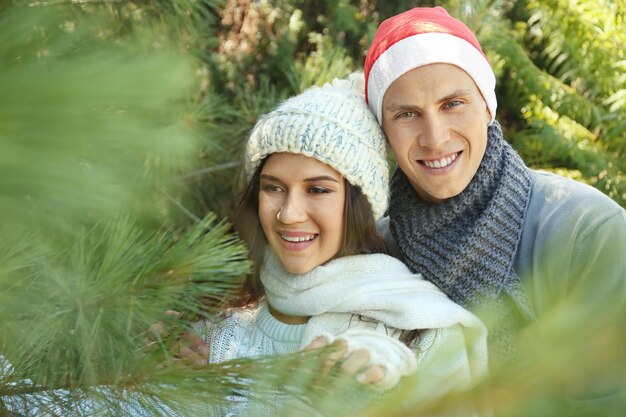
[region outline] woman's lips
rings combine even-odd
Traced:
[[[309,247],[315,240],[319,236],[318,234],[304,233],[295,233],[288,234],[279,232],[280,240],[282,246],[288,250],[297,251],[303,250]]]

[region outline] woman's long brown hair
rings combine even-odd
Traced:
[[[263,287],[260,281],[260,269],[267,244],[266,238],[263,232],[258,215],[260,184],[260,176],[265,163],[269,157],[266,157],[258,167],[242,192],[240,201],[231,219],[234,228],[246,245],[249,252],[249,258],[253,263],[253,270],[247,277],[238,296],[229,303],[229,307],[241,307],[256,303],[264,293]],[[370,203],[360,189],[346,181],[345,192],[344,219],[344,237],[342,247],[335,257],[340,257],[359,254],[387,253],[385,242],[377,233],[373,214]],[[400,340],[409,345],[417,336],[419,331],[404,331]]]
[[[263,287],[259,278],[259,273],[267,243],[258,215],[259,204],[260,176],[265,163],[269,157],[266,157],[261,163],[242,192],[240,201],[231,219],[234,228],[246,245],[249,252],[249,258],[253,263],[253,271],[248,277],[237,299],[230,306],[243,306],[257,301],[263,294]],[[346,181],[344,212],[344,237],[342,247],[335,257],[340,257],[349,255],[375,253],[386,253],[386,247],[384,241],[376,232],[374,217],[370,204],[359,188]]]

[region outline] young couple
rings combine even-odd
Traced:
[[[489,330],[489,354],[516,356],[512,335],[520,325],[540,318],[556,301],[585,294],[590,303],[610,294],[624,300],[626,269],[626,213],[616,203],[590,187],[562,177],[529,169],[504,139],[496,117],[495,76],[473,32],[441,8],[415,8],[384,21],[378,29],[366,59],[363,89],[356,76],[302,92],[259,119],[247,143],[245,167],[250,181],[233,222],[247,244],[256,269],[241,292],[247,306],[236,305],[222,322],[204,322],[198,329],[210,349],[209,362],[264,355],[275,355],[324,345],[338,339],[346,348],[344,370],[363,382],[386,389],[395,385],[400,377],[413,373],[443,387],[465,388],[483,378],[487,371],[486,326],[469,310],[482,314],[483,305],[499,319]],[[388,184],[385,137],[399,165]]]

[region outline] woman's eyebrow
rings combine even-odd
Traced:
[[[307,178],[303,181],[307,182],[324,181],[331,181],[339,183],[340,182],[336,179],[330,176],[322,175],[323,176],[319,176],[308,178]]]
[[[320,176],[312,177],[304,179],[303,181],[305,182],[326,181],[330,181],[338,183],[341,182],[331,176],[323,175]],[[260,178],[263,179],[272,181],[281,182],[281,179],[277,177],[270,174],[261,174]]]
[[[280,181],[280,179],[279,178],[269,174],[261,174],[260,177],[260,179],[265,179],[273,181]]]

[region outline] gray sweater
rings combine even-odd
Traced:
[[[532,171],[531,175],[533,182],[528,210],[514,266],[532,300],[538,317],[564,296],[580,294],[594,314],[598,314],[607,300],[624,303],[626,299],[626,211],[608,197],[597,190],[579,182],[548,173]],[[606,307],[616,308],[615,304]]]
[[[623,303],[626,299],[626,211],[604,194],[588,185],[550,173],[531,170],[532,187],[530,199],[520,243],[514,264],[515,271],[520,278],[538,316],[565,296],[583,291],[590,307],[596,310],[606,298]],[[392,255],[400,258],[400,253],[389,231],[389,218],[385,217],[378,223],[378,229],[388,245]]]
[[[607,196],[594,188],[579,182],[549,173],[530,170],[532,184],[530,199],[519,245],[514,262],[514,268],[533,307],[537,319],[541,320],[554,307],[570,300],[576,308],[569,311],[569,323],[580,326],[580,330],[585,330],[584,326],[592,326],[596,329],[602,329],[602,324],[614,319],[626,309],[626,211]],[[604,387],[592,382],[582,385],[579,392],[572,390],[571,396],[575,398],[593,398],[592,402],[615,399],[615,386],[609,381],[603,380]],[[378,223],[378,230],[384,237],[393,256],[400,257],[400,253],[389,231],[389,218],[385,217]],[[549,353],[550,346],[546,344],[545,349]],[[624,349],[622,345],[613,349]],[[584,401],[589,406],[591,401]]]

